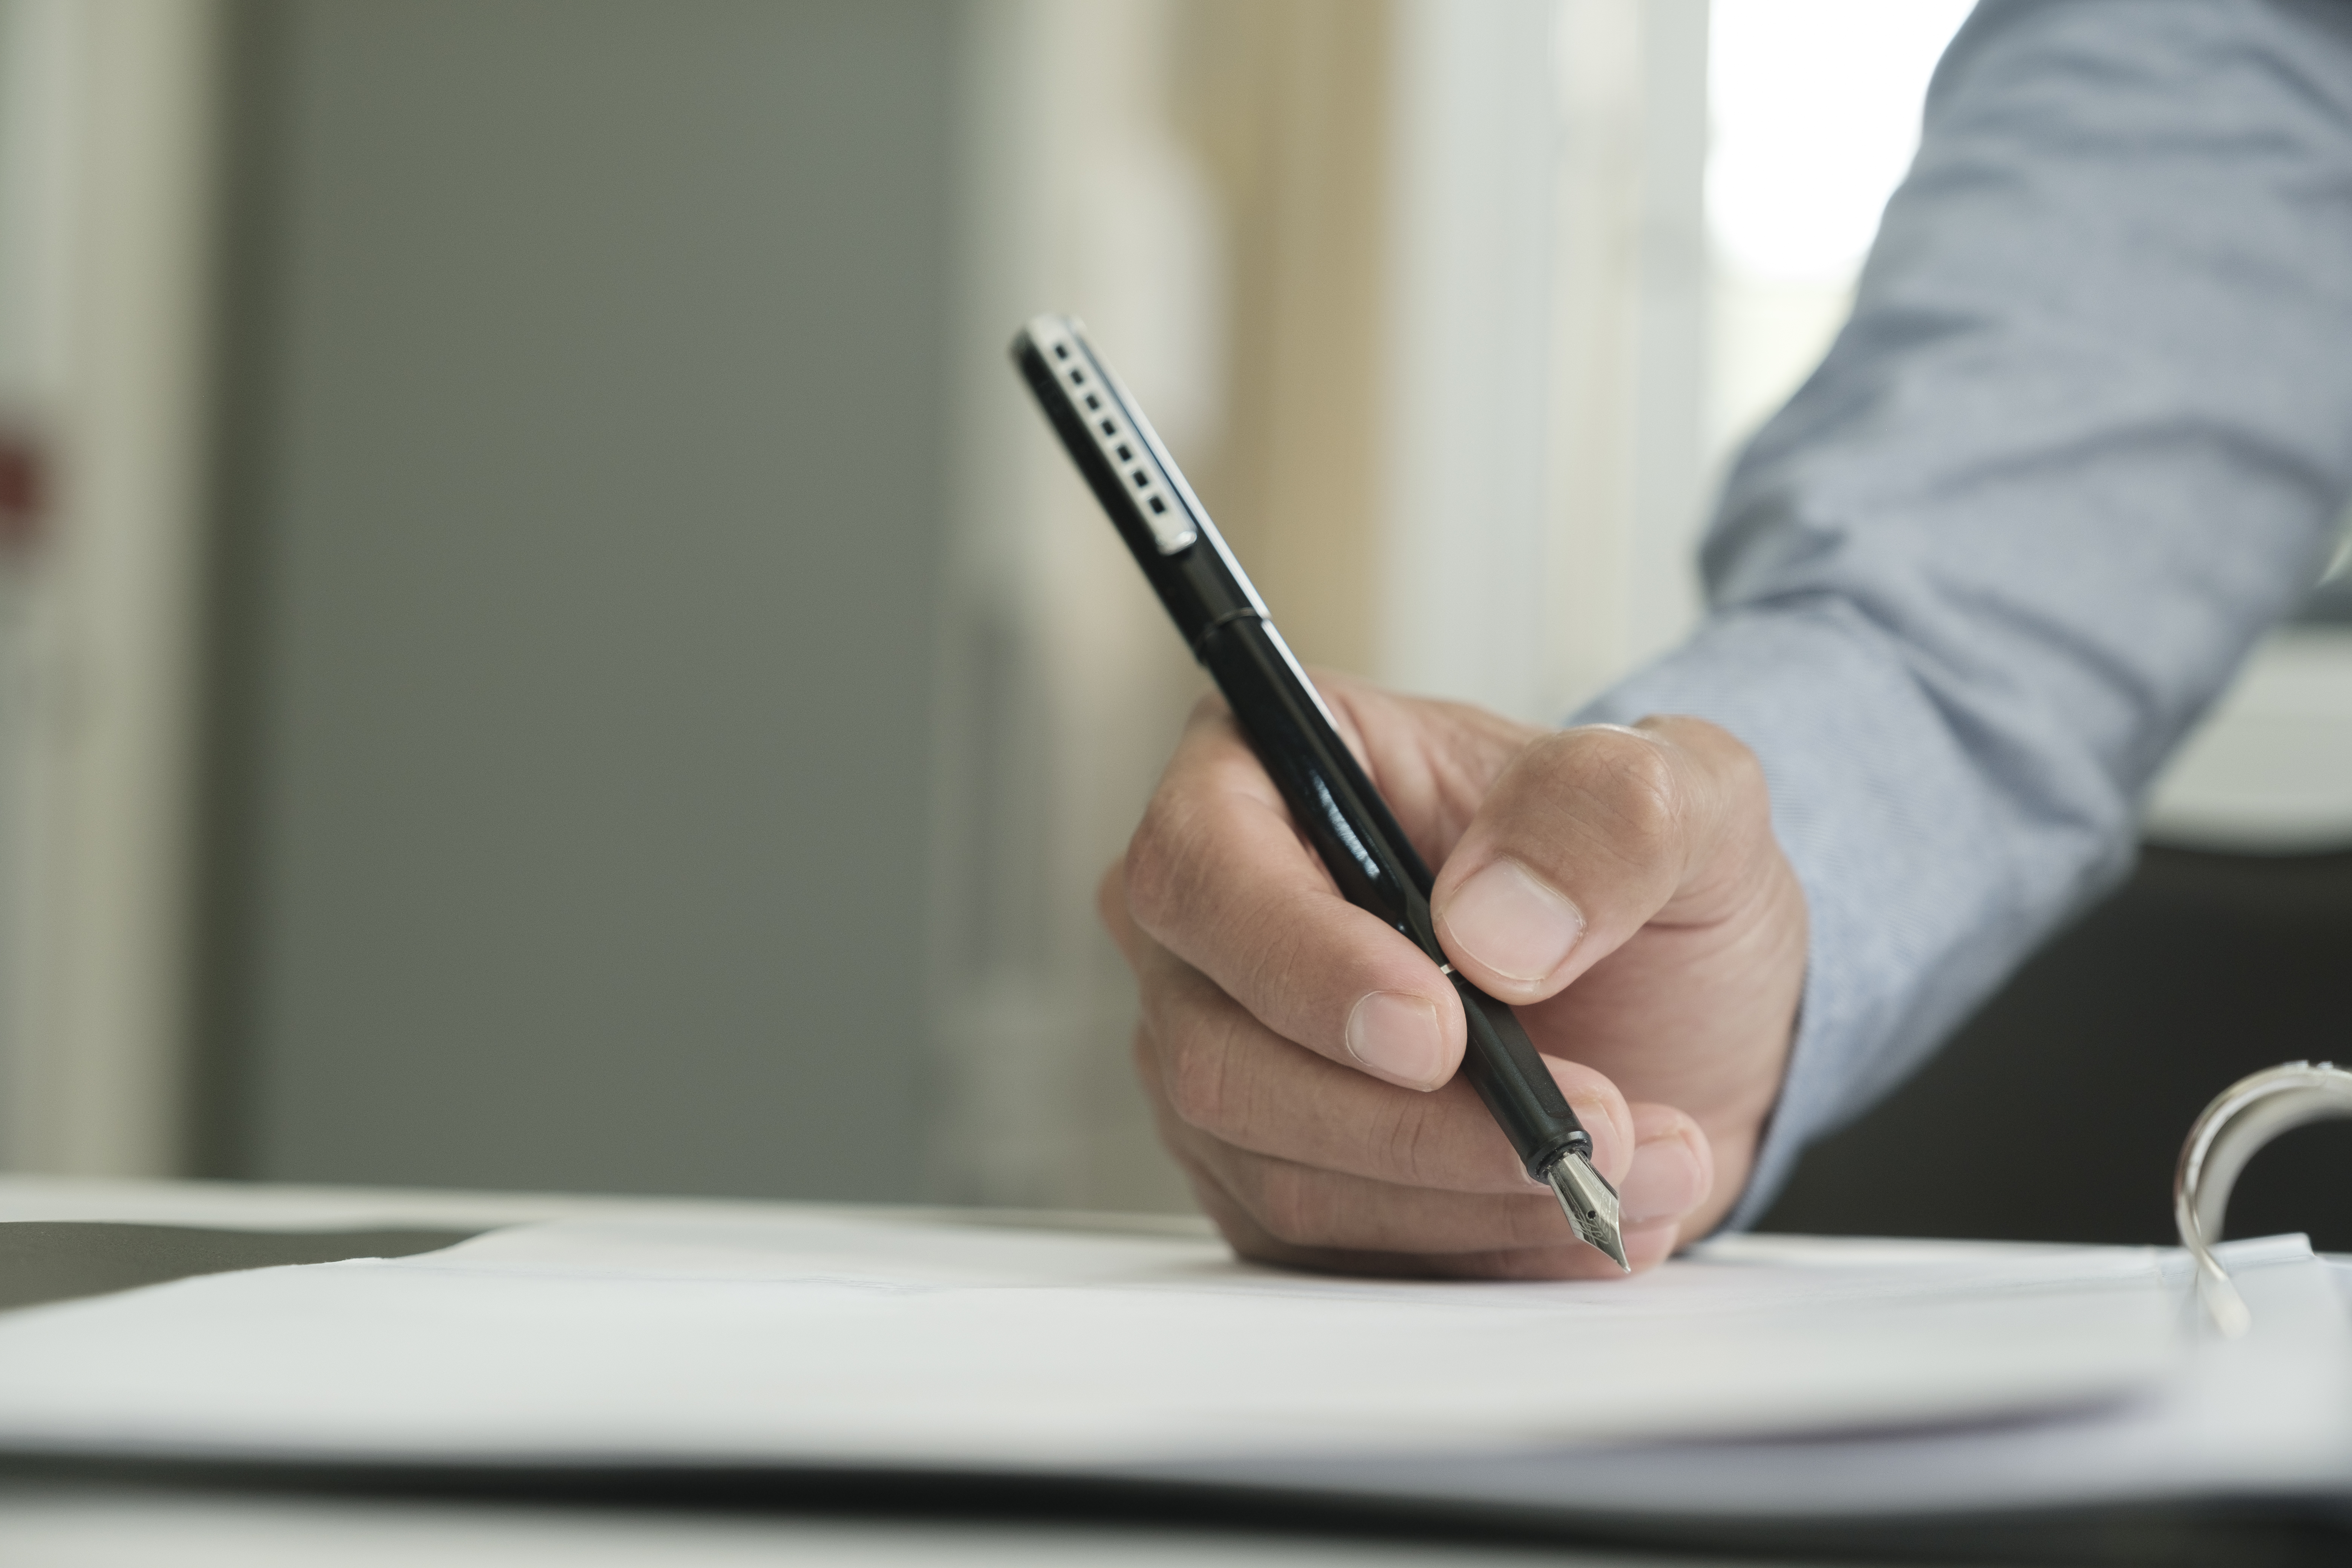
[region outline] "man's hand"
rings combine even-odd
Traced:
[[[1341,677],[1317,678],[1345,737],[1437,878],[1433,903],[1438,935],[1456,970],[1516,1008],[1593,1141],[1596,1166],[1621,1189],[1628,1257],[1638,1270],[1719,1223],[1744,1184],[1787,1058],[1807,951],[1803,896],[1771,833],[1764,780],[1753,755],[1719,728],[1688,718],[1547,732],[1464,706],[1401,697]],[[1473,1089],[1454,1076],[1465,1045],[1460,1001],[1436,966],[1403,936],[1341,899],[1221,702],[1211,697],[1197,709],[1127,855],[1103,880],[1101,914],[1137,973],[1143,1008],[1135,1055],[1166,1142],[1233,1247],[1251,1258],[1355,1271],[1549,1278],[1614,1274],[1614,1265],[1575,1239],[1550,1191],[1529,1181]]]

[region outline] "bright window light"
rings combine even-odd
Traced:
[[[1713,137],[1706,191],[1709,226],[1725,265],[1760,279],[1843,285],[1853,277],[1874,235],[1881,210],[1913,158],[1925,89],[1937,58],[1970,9],[1973,0],[1714,0],[1711,16],[1709,91]]]
[[[1720,463],[1791,393],[1821,359],[1850,308],[1853,287],[1885,204],[1914,156],[1926,89],[1939,55],[1971,7],[1971,0],[1713,0],[1709,45],[1710,142],[1706,175],[1713,321],[1705,426],[1710,463]]]

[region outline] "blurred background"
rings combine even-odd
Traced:
[[[1078,312],[1154,416],[1305,658],[1546,721],[1682,635],[1698,611],[1692,548],[1726,456],[1806,374],[1838,327],[1940,49],[1969,8],[1951,0],[0,0],[0,1166],[18,1171],[1135,1208],[1187,1206],[1128,1073],[1132,999],[1089,905],[1202,682],[1006,368],[1008,335],[1041,308]],[[2154,796],[2144,868],[1998,998],[1922,1080],[1810,1158],[1773,1223],[1797,1227],[2161,1240],[2171,1152],[2197,1106],[2240,1070],[2340,1050],[2352,877],[2352,598],[2332,582],[2269,647]],[[2313,1198],[2352,1147],[2315,1128],[2253,1167],[2233,1226],[2326,1230]]]

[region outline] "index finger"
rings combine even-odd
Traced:
[[[1142,931],[1210,978],[1270,1029],[1319,1054],[1403,1087],[1429,1090],[1449,1080],[1464,1054],[1465,1026],[1459,999],[1436,965],[1402,934],[1347,900],[1299,834],[1275,786],[1220,701],[1210,698],[1196,709],[1128,851],[1123,868],[1126,910]]]

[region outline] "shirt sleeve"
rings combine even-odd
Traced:
[[[1822,364],[1737,462],[1701,555],[1711,613],[1689,642],[1590,704],[1579,722],[1688,712],[1722,723],[1759,754],[1773,795],[1775,827],[1805,889],[1812,930],[1791,1066],[1734,1226],[1758,1219],[1808,1142],[1853,1117],[1906,1077],[2054,927],[2128,869],[2148,779],[2264,630],[2315,577],[2352,484],[2352,6],[2235,0],[1986,0],[1953,42],[1928,92],[1918,158],[1887,210],[1849,321]]]

